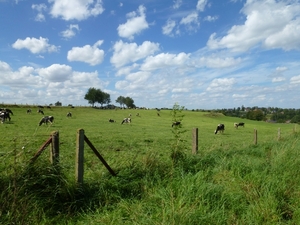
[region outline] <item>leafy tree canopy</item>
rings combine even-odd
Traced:
[[[93,105],[92,106],[94,107],[94,104],[97,103],[101,104],[101,107],[104,104],[109,104],[111,102],[109,94],[104,92],[99,89],[92,87],[93,88],[89,88],[84,98],[86,100],[88,100],[88,103]]]

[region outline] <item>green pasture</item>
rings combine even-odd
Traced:
[[[36,107],[18,106],[10,107],[14,114],[10,122],[0,123],[0,224],[9,224],[146,224],[279,224],[300,224],[300,177],[297,173],[300,169],[300,160],[299,125],[291,124],[276,124],[223,116],[212,112],[182,111],[172,117],[172,110],[161,110],[158,117],[156,110],[138,110],[132,109],[104,110],[87,107],[60,107],[44,108],[45,115],[51,115],[55,118],[53,124],[37,126],[43,115],[38,114]],[[75,163],[76,137],[79,129],[83,129],[87,137],[118,176],[113,177],[102,164],[89,147],[85,144],[84,186],[77,186],[75,182]],[[30,160],[54,130],[59,132],[60,150],[60,168],[52,167],[49,162],[49,147],[47,147],[34,164],[29,164]],[[198,127],[198,154],[192,155],[192,131]],[[223,134],[213,134],[218,123],[225,123],[225,130]],[[182,126],[178,128],[171,128],[172,120],[182,118]],[[130,115],[133,123],[121,125],[122,119]],[[234,128],[233,122],[245,122],[245,127]],[[254,128],[258,133],[257,145],[254,145]],[[29,107],[33,110],[31,114],[25,113]],[[67,118],[67,112],[72,112],[72,118]],[[109,123],[108,119],[114,119],[117,123]],[[280,139],[277,138],[280,127]]]
[[[37,107],[20,107],[12,107],[13,114],[11,121],[0,125],[0,133],[1,137],[0,148],[0,153],[5,157],[14,151],[27,159],[31,158],[48,138],[53,131],[59,131],[60,149],[60,160],[62,165],[64,165],[72,171],[74,165],[76,145],[76,134],[79,129],[83,129],[86,135],[100,153],[107,161],[112,168],[118,168],[142,159],[146,155],[152,153],[164,160],[169,157],[171,147],[174,142],[173,128],[171,126],[173,118],[171,114],[172,110],[161,110],[158,117],[156,110],[127,109],[105,110],[88,107],[55,107],[43,109],[45,115],[51,115],[55,117],[53,124],[37,126],[43,115],[37,113]],[[221,114],[207,112],[187,111],[182,111],[182,118],[181,137],[184,141],[184,151],[189,154],[192,152],[192,132],[194,128],[198,128],[198,150],[199,154],[218,148],[221,149],[242,149],[254,143],[254,129],[257,129],[258,143],[264,143],[272,141],[277,141],[279,127],[282,139],[292,134],[294,130],[300,129],[298,125],[290,124],[275,124],[230,117],[226,117]],[[87,145],[85,146],[86,152],[85,156],[87,165],[86,172],[105,169],[99,162]],[[225,123],[225,130],[223,134],[214,135],[214,131],[218,123]],[[131,113],[132,123],[120,125],[123,118],[128,117]],[[234,128],[233,122],[245,122],[245,127]],[[32,114],[27,114],[27,108],[32,108]],[[115,120],[115,123],[108,123],[109,118]],[[66,117],[68,112],[72,112],[72,117]],[[47,152],[42,154],[48,156]]]

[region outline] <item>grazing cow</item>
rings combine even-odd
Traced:
[[[121,123],[121,124],[126,123],[131,123],[131,118],[124,118],[122,122]]]
[[[176,121],[172,123],[172,127],[175,126],[177,126],[181,124],[181,122],[180,121]]]
[[[48,122],[52,124],[54,120],[54,117],[52,116],[46,116],[42,118],[39,123],[39,125],[40,127],[43,123],[48,124]]]
[[[234,127],[237,128],[240,126],[244,127],[245,122],[244,124],[244,122],[239,122],[241,123],[234,123]]]
[[[42,114],[43,116],[44,114],[43,110],[39,109],[38,108],[37,112]]]
[[[215,134],[217,134],[219,132],[223,133],[225,129],[225,125],[223,124],[218,124],[217,129],[216,127]]]
[[[72,113],[70,112],[68,112],[67,115],[67,117],[72,117]]]
[[[112,123],[117,122],[115,120],[111,119],[107,120]]]
[[[139,117],[141,115],[138,113],[135,115]]]
[[[13,114],[12,110],[5,108],[0,108],[0,111],[4,111],[12,115],[13,115]]]
[[[27,114],[30,114],[32,112],[31,109],[27,109]]]
[[[0,115],[1,123],[3,123],[8,119],[10,122],[11,118],[8,112],[6,111],[0,111]]]
[[[50,106],[45,107],[51,109],[51,106]]]
[[[11,119],[10,114],[14,115],[13,114],[13,113],[10,109],[2,108],[4,109],[0,109],[0,115],[1,123],[5,122],[8,118],[9,122]]]

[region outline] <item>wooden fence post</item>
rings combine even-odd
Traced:
[[[278,128],[278,138],[277,136],[278,142],[281,138],[281,130],[282,129]]]
[[[198,150],[198,128],[194,128],[192,131],[192,139],[193,137],[192,144],[192,154],[197,154]]]
[[[50,155],[50,160],[51,164],[57,165],[59,162],[59,132],[57,131],[55,131],[51,133],[52,140],[51,144]]]
[[[254,144],[257,145],[257,131],[258,130],[254,129]]]
[[[75,177],[76,181],[78,184],[82,184],[83,183],[84,165],[84,131],[83,129],[79,129],[78,131],[77,129],[76,147],[76,154],[75,171]]]

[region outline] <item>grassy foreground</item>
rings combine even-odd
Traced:
[[[246,124],[245,128],[233,129],[233,122],[241,122],[235,118],[226,117],[217,114],[183,111],[182,127],[177,129],[171,127],[172,118],[171,111],[163,110],[158,117],[155,110],[100,110],[89,108],[61,108],[45,109],[45,114],[55,116],[55,121],[53,125],[37,127],[40,116],[34,109],[32,114],[26,114],[26,107],[12,108],[14,115],[11,122],[0,125],[1,140],[0,145],[0,224],[7,224],[300,224],[300,178],[298,174],[300,167],[300,136],[298,132],[299,126],[288,124],[269,124],[262,122],[243,120]],[[77,186],[74,181],[74,175],[76,132],[79,128],[83,128],[86,135],[117,174],[116,178],[112,177],[87,146],[85,150],[85,174],[83,186]],[[60,168],[54,168],[49,163],[49,156],[46,149],[34,164],[30,164],[29,160],[53,131],[60,131]],[[199,128],[199,150],[197,155],[191,155],[191,130],[195,127]],[[221,122],[225,124],[225,131],[223,135],[213,135],[216,125]],[[120,125],[121,120],[132,113],[132,124]],[[258,145],[253,144],[253,129],[258,129]],[[74,117],[66,118],[67,111],[72,111]],[[117,123],[108,123],[109,118],[116,119]],[[277,140],[279,127],[281,132],[281,139]],[[135,116],[138,111],[141,116]]]

